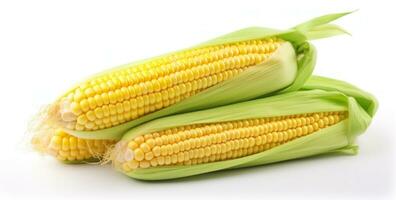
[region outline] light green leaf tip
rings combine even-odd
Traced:
[[[314,18],[298,25],[292,28],[299,31],[304,35],[310,40],[319,39],[338,35],[342,34],[346,34],[350,35],[350,33],[338,26],[331,24],[327,24],[342,17],[352,13],[356,11],[352,11],[348,12],[338,13],[325,15],[318,17]]]

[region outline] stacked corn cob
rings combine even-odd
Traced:
[[[328,23],[349,13],[324,15],[290,29],[282,31],[258,27],[244,29],[219,37],[188,49],[121,66],[89,78],[71,89],[42,111],[36,121],[32,143],[37,150],[52,155],[65,162],[87,162],[97,160],[110,160],[116,168],[129,176],[140,179],[152,180],[178,178],[229,168],[237,168],[263,164],[334,151],[354,152],[353,142],[356,135],[367,128],[375,112],[377,103],[372,96],[344,82],[318,77],[311,77],[316,57],[316,49],[307,41],[345,33],[342,29]]]

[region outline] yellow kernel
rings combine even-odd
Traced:
[[[196,150],[198,151],[196,152],[198,157],[201,158],[203,158],[205,155],[204,149],[202,148]]]
[[[168,153],[168,151],[167,146],[161,146],[160,148],[161,154],[162,156],[166,156]]]
[[[82,111],[79,104],[75,102],[72,102],[70,106],[70,108],[73,114],[78,115],[79,115],[83,112]]]
[[[210,156],[211,154],[211,148],[209,147],[205,147],[204,150],[204,155],[206,156]]]
[[[104,117],[104,113],[102,108],[98,107],[100,108],[96,108],[94,112],[96,117],[99,118],[99,119]]]
[[[89,104],[87,100],[84,99],[80,101],[80,106],[81,110],[84,110],[82,111],[87,112],[89,109]]]
[[[318,122],[319,128],[323,128],[325,125],[323,118],[322,120],[321,118]]]
[[[335,123],[339,122],[340,121],[340,117],[337,115],[334,116]]]
[[[121,103],[117,103],[116,105],[116,109],[118,114],[122,114],[124,111],[123,104]]]
[[[312,117],[308,117],[308,123],[310,124],[314,123],[315,119],[311,116]]]
[[[266,135],[267,137],[267,143],[269,143],[273,141],[273,135],[270,133]]]
[[[276,132],[274,133],[273,134],[272,142],[277,142],[278,141],[279,133]]]
[[[135,141],[131,141],[128,143],[128,147],[133,150],[137,149],[139,146]]]
[[[77,123],[83,125],[87,123],[88,122],[88,118],[84,115],[82,115],[77,118]]]
[[[109,117],[110,115],[110,110],[108,106],[106,105],[102,107],[103,113],[103,114],[105,117]]]
[[[144,152],[146,153],[150,151],[151,149],[151,148],[147,143],[143,143],[140,145],[140,149]]]
[[[108,93],[103,93],[100,95],[102,100],[104,104],[109,104],[110,102],[109,98]]]
[[[312,125],[309,125],[308,128],[308,132],[310,133],[314,132],[314,129]]]
[[[234,140],[234,146],[233,144],[234,148],[235,149],[239,149],[241,145],[239,140]],[[221,148],[219,152],[219,150],[217,150],[218,153],[222,152]]]
[[[334,124],[335,122],[334,116],[330,116],[328,117],[329,121],[329,124]]]
[[[302,125],[306,125],[307,123],[307,119],[305,118],[301,118],[301,121]]]
[[[168,154],[169,155],[173,154],[173,150],[172,145],[169,144],[167,145],[166,146]]]
[[[165,164],[165,158],[161,156],[162,157],[158,157],[157,159],[158,165],[162,166],[163,165]]]
[[[88,120],[90,121],[94,121],[96,118],[95,113],[92,111],[88,111],[86,114]]]
[[[261,144],[266,144],[268,139],[267,140],[267,136],[265,135],[263,135],[261,136],[262,140]]]
[[[90,97],[86,100],[88,100],[89,107],[92,109],[96,108],[97,104],[96,106],[96,102],[93,97]]]
[[[156,138],[155,139],[155,144],[160,146],[161,145],[163,144],[162,138],[158,137]]]
[[[92,88],[87,88],[84,92],[87,97],[93,96],[95,93]]]
[[[179,162],[183,162],[184,160],[184,154],[185,153],[181,152],[177,154],[177,161]]]
[[[318,123],[314,123],[313,126],[314,131],[315,131],[319,130],[319,126]]]
[[[139,166],[139,162],[135,160],[132,160],[129,162],[128,163],[129,168],[133,169],[137,169]]]
[[[143,136],[139,136],[135,138],[134,141],[138,144],[140,145],[141,144],[144,142],[144,137]]]
[[[155,146],[152,150],[155,157],[156,156],[157,157],[161,155],[161,148],[159,146]]]
[[[77,102],[81,101],[84,97],[85,95],[83,93],[82,94],[80,90],[76,90],[74,94],[74,96],[73,100]]]
[[[77,149],[77,139],[74,137],[70,137],[69,141],[70,145],[70,149],[74,150]]]
[[[313,116],[314,120],[317,121],[321,118],[320,117],[319,114],[315,113]]]
[[[87,122],[89,123],[85,124],[85,127],[89,129],[93,129],[95,126],[96,125],[92,122]]]
[[[124,101],[123,103],[123,107],[126,113],[127,112],[131,110],[131,106],[129,101]]]
[[[296,130],[297,136],[302,136],[303,131],[301,127],[298,127]]]
[[[202,137],[201,139],[200,137],[200,143],[202,147],[204,147],[208,145],[207,142],[206,137]]]
[[[180,147],[179,144],[176,143],[172,145],[172,152],[174,153],[178,153],[180,151]]]
[[[156,167],[158,164],[157,158],[152,158],[154,159],[150,160],[150,164],[152,167]]]
[[[173,144],[175,141],[175,139],[173,135],[168,135],[167,139],[168,137],[168,142],[169,144]]]
[[[147,152],[145,155],[145,160],[150,160],[154,158],[154,156],[152,152]]]
[[[62,143],[62,137],[58,136],[53,136],[51,140],[51,147],[54,149],[59,149],[61,147]]]
[[[283,133],[282,131],[282,141],[287,141],[289,138],[289,132],[288,131],[284,131]]]
[[[255,139],[251,137],[250,139],[249,137],[249,147],[253,147],[255,144]]]
[[[168,165],[172,163],[171,156],[166,156],[165,159],[165,164]]]
[[[110,115],[114,115],[113,116],[117,114],[117,109],[115,105],[113,104],[111,104],[108,106],[109,108]]]
[[[142,151],[139,147],[138,149],[135,149],[134,152],[134,156],[135,160],[140,161],[142,161],[144,158],[144,154],[143,149]]]
[[[210,148],[211,155],[212,154],[216,154],[217,152],[217,150],[216,145],[212,145]]]
[[[302,134],[304,135],[308,134],[308,127],[307,126],[303,126],[302,129]]]
[[[329,123],[329,118],[328,117],[324,117],[323,119],[324,125],[328,125]]]
[[[98,94],[94,96],[94,99],[96,103],[98,106],[102,106],[104,104],[103,100],[99,94]]]
[[[177,154],[173,154],[171,157],[171,162],[174,164],[178,162],[178,158]]]
[[[146,168],[150,167],[150,163],[151,162],[147,161],[144,160],[139,163],[140,168]]]
[[[155,145],[155,140],[150,138],[151,139],[146,140],[146,142],[145,143],[150,146],[150,148],[154,147]]]
[[[188,140],[184,142],[184,149],[186,150],[190,150],[191,148],[191,140]]]
[[[283,132],[279,132],[278,135],[278,141],[281,142],[284,140],[283,134],[284,136]]]
[[[220,151],[222,154],[226,153],[227,149],[227,147],[224,143],[220,145],[220,149],[221,147]]]
[[[117,96],[115,92],[111,91],[109,91],[108,94],[109,99],[110,103],[114,104],[115,103],[117,102]]]
[[[62,141],[62,149],[63,151],[67,151],[71,148],[69,146],[69,142],[68,138],[63,138]]]
[[[126,163],[122,164],[122,170],[126,172],[129,172],[131,169],[128,164],[129,163]]]
[[[299,128],[302,124],[302,120],[300,118],[296,118],[298,119],[295,119],[297,123],[297,125]]]

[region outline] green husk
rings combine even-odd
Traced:
[[[311,75],[315,64],[316,56],[316,50],[308,40],[328,37],[345,33],[341,28],[327,23],[350,13],[347,13],[342,13],[326,15],[321,17],[315,18],[297,26],[287,30],[280,30],[258,27],[252,27],[233,32],[195,46],[191,48],[194,48],[238,42],[255,39],[262,39],[272,37],[278,37],[288,41],[287,45],[291,44],[290,48],[280,49],[271,57],[269,61],[255,66],[239,75],[233,79],[226,81],[178,103],[142,117],[111,128],[94,131],[83,131],[67,130],[65,131],[79,138],[96,139],[120,139],[126,131],[138,125],[154,119],[175,114],[190,112],[254,99],[260,97],[289,92],[298,90],[306,81]],[[144,60],[121,66],[110,71],[116,70],[120,68],[134,66],[148,60]]]
[[[216,108],[171,116],[154,120],[132,129],[127,132],[119,143],[128,141],[136,136],[175,127],[192,124],[209,123],[252,118],[299,114],[315,112],[348,111],[348,118],[337,124],[321,130],[312,134],[305,136],[263,152],[241,158],[231,160],[188,166],[158,167],[143,169],[138,169],[125,174],[136,179],[151,180],[158,180],[179,178],[227,169],[249,167],[299,158],[320,154],[335,152],[350,154],[357,154],[357,146],[354,142],[356,137],[367,129],[377,109],[378,104],[375,98],[371,95],[345,82],[322,77],[312,76],[307,83],[298,91],[290,92],[250,101],[224,106]],[[116,155],[119,149],[115,148],[112,152]]]

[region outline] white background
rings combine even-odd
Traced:
[[[323,199],[332,198],[357,199],[391,199],[395,191],[395,118],[396,90],[395,60],[396,56],[395,30],[396,8],[391,1],[333,0],[245,1],[198,1],[194,2],[180,1],[108,1],[16,1],[0,1],[0,133],[0,199],[77,199],[127,199],[224,198],[228,199],[245,198],[265,198]],[[360,154],[356,156],[334,156],[318,157],[247,169],[228,171],[173,181],[155,183],[136,181],[112,170],[109,166],[101,167],[93,165],[63,165],[51,158],[38,155],[27,148],[25,131],[28,120],[42,105],[50,102],[72,84],[88,75],[113,66],[183,48],[231,31],[249,26],[263,26],[277,28],[287,28],[314,17],[327,13],[356,10],[360,10],[335,22],[345,28],[353,35],[336,37],[314,42],[318,50],[319,55],[315,74],[323,75],[348,81],[374,94],[379,100],[381,106],[368,131],[359,138]]]

